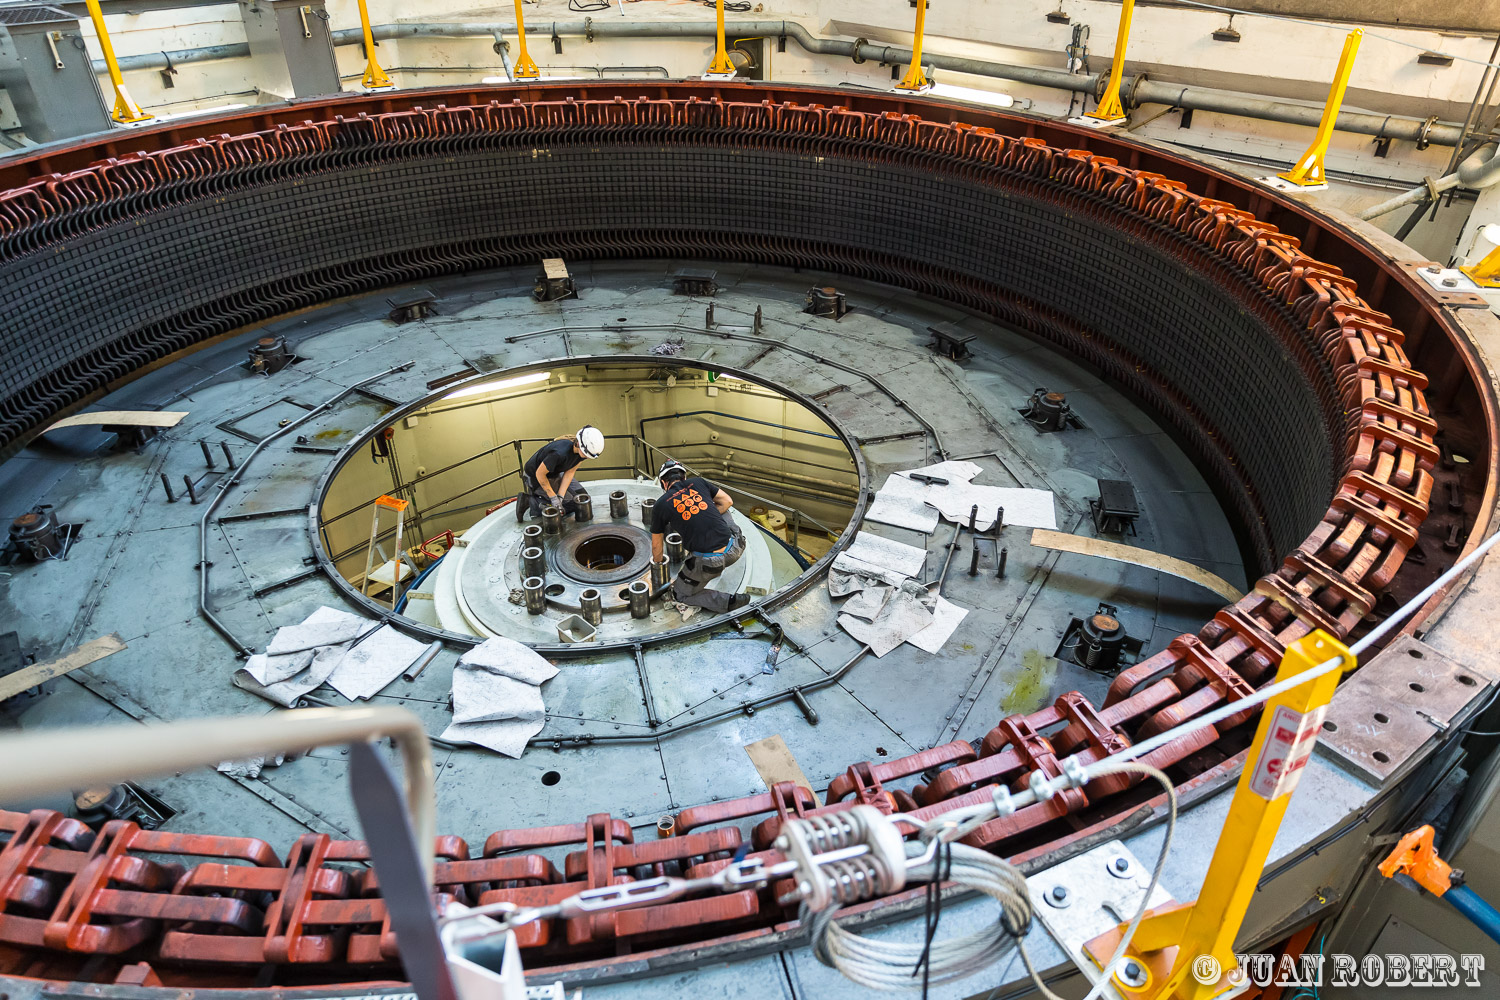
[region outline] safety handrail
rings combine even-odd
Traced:
[[[549,440],[520,438],[503,443],[445,467],[418,477],[387,492],[394,495],[457,469],[471,462],[522,443]],[[827,533],[837,535],[841,529],[831,528],[809,514],[782,501],[773,500],[737,485],[735,491],[763,503],[786,508],[804,521]],[[434,511],[455,500],[518,474],[518,470],[513,469],[482,483],[423,506],[423,512]],[[367,500],[340,513],[319,519],[319,530],[325,532],[325,547],[328,547],[326,529],[335,522],[361,511],[367,511],[375,498]],[[635,435],[606,435],[607,438],[627,439],[649,452],[666,457],[673,457],[667,452]],[[359,543],[338,553],[331,553],[330,558],[336,562],[357,550],[362,550],[368,542],[362,538]],[[631,466],[611,466],[593,471],[625,470],[634,472],[644,478],[651,479],[653,473]],[[378,537],[383,540],[393,535],[395,529],[388,529]],[[792,459],[799,464],[812,464]],[[685,467],[691,468],[691,463],[684,462]]]
[[[431,846],[435,837],[434,776],[427,732],[418,717],[406,709],[391,707],[362,707],[345,709],[301,709],[247,717],[214,718],[142,725],[96,726],[41,730],[0,737],[0,801],[13,802],[56,791],[169,773],[270,753],[300,752],[311,747],[390,737],[402,753],[405,797],[417,844]],[[431,886],[434,860],[430,851],[421,851],[425,881]]]
[[[783,503],[766,498],[738,485],[734,491],[772,506],[786,507],[797,516],[807,521],[826,533],[836,536],[840,530],[829,527],[810,515],[803,512],[799,509]],[[654,452],[667,458],[675,458],[672,454],[642,439],[638,443],[647,451]],[[689,472],[693,471],[690,462],[682,461],[683,465]],[[650,475],[642,472],[643,477]]]

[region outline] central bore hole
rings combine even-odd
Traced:
[[[631,540],[623,536],[609,535],[600,535],[582,542],[576,549],[575,557],[578,563],[589,570],[607,570],[616,568],[627,563],[635,556],[636,546]]]

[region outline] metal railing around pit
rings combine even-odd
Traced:
[[[420,516],[429,521],[456,516],[479,509],[491,508],[520,492],[520,471],[528,456],[527,446],[541,446],[552,438],[518,438],[481,451],[458,462],[393,485],[386,494],[411,501]],[[675,457],[691,472],[700,472],[701,464],[696,459],[684,460],[634,434],[606,435],[606,440],[629,442],[633,461],[628,465],[589,466],[590,474],[622,473],[651,480],[660,462]],[[419,502],[418,490],[445,475],[472,468],[474,463],[506,452],[515,454],[515,466],[435,501]],[[745,486],[743,476],[714,474],[732,494],[739,494],[758,503],[786,510],[794,539],[805,524],[834,538],[846,529],[833,526],[782,499],[772,499]],[[375,496],[331,516],[320,518],[319,529],[324,550],[335,565],[364,552],[370,540],[361,527],[353,530],[354,541],[336,551],[328,528],[371,509]],[[783,497],[803,495],[823,503],[846,502],[852,510],[858,499],[857,482],[846,497],[812,496],[808,491],[790,487],[777,490]],[[376,535],[380,543],[394,538],[393,527]],[[781,459],[802,466],[825,470],[829,468],[815,463]],[[479,494],[482,499],[455,506],[457,502]],[[788,478],[812,479],[799,473],[788,473]],[[851,466],[849,475],[858,475]]]

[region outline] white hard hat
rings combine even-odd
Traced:
[[[591,425],[586,425],[578,431],[576,438],[579,446],[586,458],[593,459],[600,457],[604,449],[605,439],[601,431]]]

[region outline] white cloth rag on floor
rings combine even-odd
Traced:
[[[350,701],[367,699],[378,693],[400,676],[427,648],[426,644],[406,636],[390,625],[384,625],[345,652],[329,677],[327,682]]]
[[[497,637],[489,639],[463,654],[458,662],[461,667],[482,667],[493,673],[537,686],[556,676],[560,670],[529,647],[515,640]]]
[[[327,620],[314,620],[316,614],[300,624],[280,628],[267,647],[266,652],[270,655],[295,654],[302,651],[310,652],[319,647],[339,644],[353,639],[373,624],[356,615],[341,613],[339,617],[326,616]]]
[[[882,657],[931,625],[934,620],[934,613],[925,603],[926,591],[913,583],[891,593],[878,617],[873,622],[848,614],[840,614],[838,624],[855,639],[870,646],[876,657]]]
[[[967,525],[977,505],[976,531],[988,531],[993,527],[998,509],[1004,508],[1004,525],[1056,530],[1057,525],[1053,492],[1045,490],[980,485],[971,481],[984,470],[980,465],[965,461],[948,461],[913,470],[905,470],[891,474],[876,495],[876,500],[866,514],[867,519],[931,533],[936,527],[938,514],[952,522]],[[910,478],[915,473],[949,480],[946,485],[923,484]],[[918,502],[933,509],[933,514],[919,518],[916,506]]]
[[[932,654],[938,653],[967,615],[970,610],[937,595],[933,610],[934,619],[931,624],[905,641]]]
[[[926,549],[887,539],[862,529],[853,543],[834,559],[830,568],[844,574],[855,574],[893,586],[899,586],[904,580],[921,575],[927,557]]]
[[[247,659],[244,670],[260,684],[269,685],[287,680],[307,669],[312,663],[316,651],[310,649],[293,653],[274,655],[266,653],[254,654]]]
[[[325,683],[344,655],[345,647],[341,645],[321,648],[312,654],[311,666],[293,677],[277,682],[262,684],[255,680],[251,667],[257,656],[252,656],[246,666],[236,672],[232,680],[235,685],[288,708],[295,707],[299,698]]]
[[[277,753],[268,759],[267,755],[259,755],[243,760],[221,762],[217,767],[217,771],[235,777],[253,779],[258,777],[265,767],[277,767],[284,763],[287,756],[283,753]]]
[[[863,589],[844,603],[840,609],[841,614],[864,619],[873,622],[879,617],[895,588],[886,586],[875,586]]]
[[[349,643],[343,642],[298,653],[277,655],[255,654],[233,676],[232,681],[236,686],[288,708],[294,707],[298,699],[326,682],[343,658]],[[344,630],[354,628],[354,635],[375,625],[360,616],[323,605],[296,627],[335,625]]]
[[[545,706],[539,686],[558,674],[558,668],[526,645],[508,638],[492,638],[464,655],[455,667],[453,677],[453,720],[441,736],[444,740],[476,744],[513,758],[521,757],[530,738],[540,732],[545,723]]]

